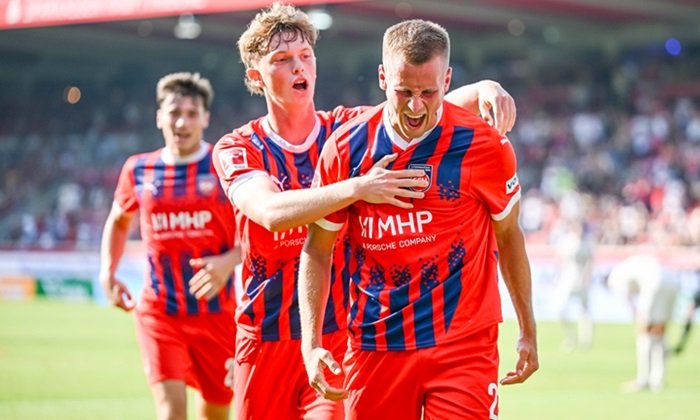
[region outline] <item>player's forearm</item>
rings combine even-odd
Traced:
[[[456,105],[466,109],[478,115],[479,114],[478,91],[478,83],[482,83],[480,82],[470,84],[461,86],[461,87],[454,89],[445,95],[445,100],[446,100]]]
[[[128,237],[129,226],[119,222],[120,221],[110,215],[104,226],[101,244],[101,263],[100,265],[101,277],[112,276],[115,272],[123,254]]]
[[[508,236],[508,240],[499,241],[499,263],[504,281],[508,289],[516,314],[520,328],[522,334],[534,338],[536,334],[536,329],[532,303],[531,273],[522,233],[519,228]]]
[[[298,289],[302,339],[302,348],[309,349],[321,346],[323,320],[326,303],[329,293],[330,255],[326,256],[305,249],[301,254],[300,260]]]
[[[342,209],[354,203],[357,199],[356,178],[318,188],[291,190],[271,194],[264,204],[259,214],[259,220],[252,219],[270,231],[283,231],[312,223],[332,213]]]

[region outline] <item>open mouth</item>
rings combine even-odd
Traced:
[[[308,83],[305,81],[298,81],[293,84],[293,89],[297,90],[301,90],[303,91],[307,90],[308,86]]]
[[[404,119],[406,123],[407,126],[413,129],[415,129],[420,128],[423,124],[425,117],[425,115],[424,115],[417,117],[408,117],[410,116],[404,114]]]

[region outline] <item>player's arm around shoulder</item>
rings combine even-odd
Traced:
[[[502,385],[521,383],[527,380],[539,367],[537,346],[536,327],[532,304],[531,271],[525,247],[524,236],[518,222],[519,208],[519,203],[516,203],[508,215],[502,219],[493,222],[499,253],[499,263],[504,281],[507,287],[516,313],[520,329],[520,333],[516,345],[518,356],[515,369],[507,373],[501,381]]]

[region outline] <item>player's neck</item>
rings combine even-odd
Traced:
[[[289,143],[297,145],[304,143],[314,127],[315,123],[315,109],[312,102],[308,106],[296,107],[282,107],[277,105],[269,104],[268,109],[267,119],[272,130]]]

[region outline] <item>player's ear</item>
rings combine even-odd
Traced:
[[[158,108],[156,112],[156,125],[158,129],[162,129],[163,125],[161,122],[162,112],[160,108]]]
[[[246,77],[251,81],[253,85],[261,89],[264,87],[264,83],[261,76],[260,71],[254,68],[248,68],[246,71]]]
[[[444,92],[448,92],[451,82],[452,67],[448,67],[446,72],[445,79],[444,84],[445,82],[444,88]]]
[[[387,89],[386,75],[385,70],[383,64],[378,65],[378,76],[379,86],[382,90],[386,91]]]

